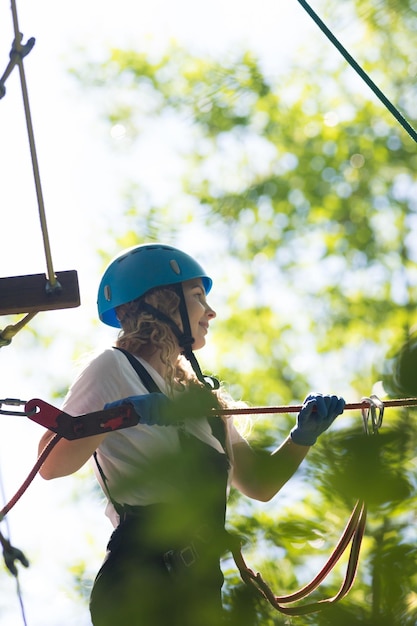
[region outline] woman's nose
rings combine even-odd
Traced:
[[[212,309],[207,303],[207,314],[210,320],[211,319],[216,318],[217,314],[214,309]]]

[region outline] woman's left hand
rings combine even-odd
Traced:
[[[294,442],[300,445],[306,446],[310,446],[315,444],[319,435],[329,428],[338,415],[342,414],[346,403],[344,399],[335,395],[324,395],[316,393],[307,396],[304,401],[303,406],[297,418],[297,423],[291,432],[291,437]]]

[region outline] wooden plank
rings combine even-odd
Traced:
[[[56,278],[62,288],[48,293],[46,274],[40,274],[0,278],[0,315],[17,314],[78,307],[80,303],[80,298],[77,272],[73,270],[56,273]]]

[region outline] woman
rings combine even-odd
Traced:
[[[247,496],[263,501],[271,499],[294,473],[316,439],[344,409],[344,400],[335,396],[312,395],[307,398],[290,435],[273,454],[257,454],[236,430],[232,419],[215,418],[215,409],[233,405],[216,380],[203,376],[193,351],[204,347],[210,324],[216,315],[206,299],[213,282],[194,259],[178,249],[162,244],[146,244],[125,251],[111,262],[104,274],[99,288],[98,307],[100,319],[108,325],[121,328],[116,346],[95,357],[74,382],[64,402],[63,410],[75,416],[130,402],[140,418],[137,426],[74,441],[60,440],[42,467],[41,474],[46,479],[67,475],[77,470],[93,455],[96,475],[108,499],[106,511],[115,528],[108,546],[106,559],[96,578],[91,596],[90,609],[94,625],[204,626],[225,623],[221,600],[222,575],[219,559],[229,543],[224,527],[227,492],[231,484]],[[54,433],[46,432],[40,443],[41,450]]]

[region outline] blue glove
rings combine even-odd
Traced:
[[[152,393],[144,395],[127,397],[104,405],[104,409],[114,408],[126,404],[131,404],[139,418],[139,423],[149,425],[156,425],[165,426],[173,424],[172,414],[169,408],[171,403],[167,396],[161,393]]]
[[[297,425],[292,429],[290,434],[293,441],[297,444],[307,446],[314,445],[319,435],[329,428],[332,423],[339,414],[343,413],[345,402],[343,398],[333,395],[310,394],[305,399],[301,410],[297,418]]]
[[[200,418],[210,416],[212,410],[218,406],[216,396],[204,388],[198,386],[191,388],[184,392],[179,394],[174,399],[170,399],[162,393],[152,393],[144,395],[127,397],[105,405],[104,409],[114,408],[126,404],[131,404],[139,418],[139,423],[149,425],[167,426],[172,425],[177,425],[187,419]]]

